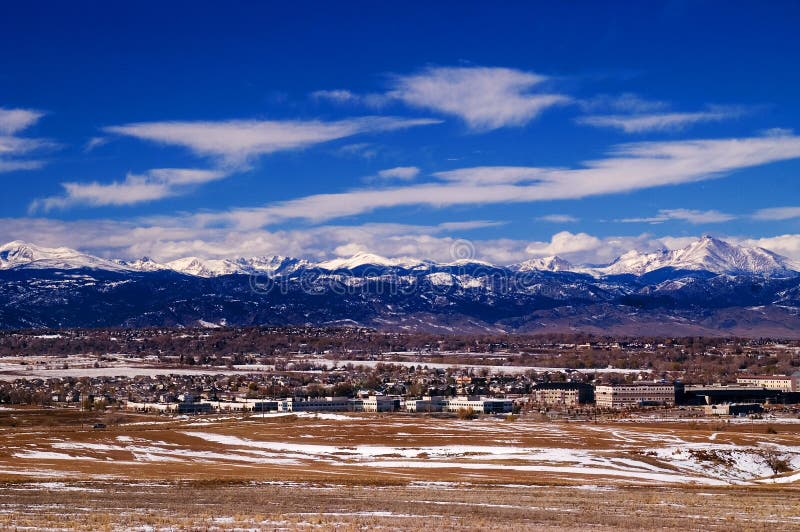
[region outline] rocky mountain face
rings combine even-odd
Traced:
[[[0,328],[125,326],[190,326],[225,323],[229,325],[356,324],[388,329],[457,332],[461,331],[554,332],[584,331],[605,334],[730,335],[800,337],[800,275],[792,261],[763,249],[738,247],[706,236],[683,249],[643,254],[630,252],[605,267],[575,266],[557,257],[532,260],[508,267],[467,260],[444,264],[408,258],[390,259],[366,254],[319,263],[284,257],[213,259],[186,258],[163,264],[145,258],[137,261],[111,261],[64,248],[43,248],[16,241],[0,247]]]

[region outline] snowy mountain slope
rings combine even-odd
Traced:
[[[321,262],[314,265],[318,268],[332,271],[337,270],[350,270],[364,266],[394,267],[398,268],[411,269],[425,264],[425,262],[420,260],[407,257],[392,259],[369,253],[358,253],[348,258],[339,258]]]
[[[193,276],[210,278],[224,275],[241,274],[245,275],[258,274],[267,274],[288,273],[309,265],[308,261],[280,256],[260,257],[229,259],[205,259],[194,257],[183,258],[169,262],[165,265],[167,269]]]
[[[201,277],[213,277],[241,273],[250,273],[244,271],[236,262],[228,259],[204,259],[196,257],[187,257],[168,262],[166,265],[171,270],[189,275]]]
[[[160,271],[171,269],[165,264],[159,263],[147,257],[143,257],[133,261],[114,261],[125,267],[135,271],[146,272]]]
[[[558,256],[550,256],[548,257],[531,259],[511,266],[510,269],[523,272],[526,271],[549,271],[553,272],[566,271],[575,271],[575,268],[572,263]]]
[[[79,252],[65,247],[53,248],[42,247],[21,241],[12,241],[0,247],[0,269],[78,269],[82,268],[113,271],[131,271],[127,266],[115,262]]]
[[[751,248],[734,245],[712,237],[705,236],[683,248],[671,251],[665,250],[649,253],[641,253],[634,250],[623,255],[606,267],[594,268],[599,275],[610,275],[631,274],[639,276],[664,268],[672,268],[676,270],[684,270],[707,271],[720,274],[772,276],[788,276],[797,271],[797,265],[788,259],[765,249],[755,247]]]
[[[0,329],[35,327],[161,326],[166,325],[228,324],[232,325],[348,323],[379,327],[462,330],[478,328],[523,331],[579,330],[648,333],[658,323],[661,330],[685,333],[800,335],[792,328],[800,323],[800,275],[785,275],[786,260],[765,250],[740,248],[706,238],[679,251],[626,255],[615,263],[617,271],[647,272],[642,275],[585,275],[555,257],[502,268],[470,259],[444,264],[364,255],[320,264],[280,256],[226,259],[186,258],[162,264],[146,258],[128,262],[109,261],[64,248],[48,249],[17,242],[0,247]],[[252,273],[275,274],[281,282],[258,278],[254,286]]]
[[[639,277],[661,270],[709,272],[714,274],[745,275],[768,277],[795,277],[800,271],[800,263],[762,248],[737,246],[715,238],[705,236],[681,249],[644,253],[634,250],[624,254],[608,265],[599,267],[577,266],[558,256],[535,258],[506,267],[499,266],[473,259],[464,259],[448,263],[439,263],[407,257],[392,258],[366,253],[314,263],[302,259],[280,256],[273,256],[207,259],[198,257],[181,258],[165,263],[156,262],[146,257],[135,261],[107,260],[67,248],[46,248],[19,241],[10,242],[0,248],[0,270],[24,268],[53,269],[89,269],[122,272],[152,272],[168,270],[196,277],[210,278],[232,274],[249,275],[253,274],[286,275],[304,270],[357,271],[366,267],[380,269],[436,272],[445,271],[458,275],[480,274],[481,270],[490,269],[511,272],[548,272],[556,274],[574,273],[589,274],[597,278],[622,275],[633,275]]]

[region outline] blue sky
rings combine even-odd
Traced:
[[[555,253],[579,262],[604,262],[628,250],[678,246],[707,233],[800,258],[800,132],[799,5],[795,2],[508,2],[499,7],[467,2],[225,3],[171,3],[31,2],[4,6],[0,26],[0,178],[4,183],[0,239],[73,247],[112,257],[252,256],[278,254],[322,258],[366,252],[447,260],[460,240],[469,240],[477,258],[504,264]]]

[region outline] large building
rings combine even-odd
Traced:
[[[763,409],[761,405],[757,403],[728,403],[726,404],[715,404],[705,405],[704,410],[706,415],[731,416],[742,416],[761,413]]]
[[[356,411],[371,412],[375,413],[380,412],[391,412],[399,410],[401,401],[399,397],[389,396],[371,396],[361,399],[354,399],[353,402]]]
[[[740,384],[738,385],[685,385],[684,393],[679,403],[693,405],[710,405],[732,403],[762,403],[769,402],[774,403],[781,402],[782,391],[758,386]]]
[[[439,396],[427,396],[420,399],[414,399],[406,400],[404,404],[406,411],[411,412],[458,412],[462,410],[471,410],[476,413],[483,413],[487,414],[500,413],[511,413],[513,410],[513,401],[509,399],[492,398],[469,396],[460,396],[447,398]]]
[[[461,396],[447,399],[445,406],[446,411],[451,412],[459,412],[463,410],[471,410],[476,413],[494,414],[509,413],[513,412],[513,401],[509,399],[490,398],[478,397],[469,397]]]
[[[306,411],[321,412],[344,412],[353,410],[353,406],[350,399],[346,397],[326,397],[318,398],[296,399],[291,397],[278,401],[278,412],[302,412]]]
[[[627,408],[645,406],[673,406],[676,401],[676,397],[681,387],[676,383],[640,383],[638,384],[621,384],[599,385],[595,387],[595,401],[598,407],[607,408]]]
[[[577,407],[584,404],[592,402],[594,398],[594,389],[590,384],[582,383],[558,382],[550,382],[548,383],[539,383],[534,386],[531,393],[531,399],[533,403],[551,406]]]
[[[393,396],[369,396],[364,398],[328,397],[300,399],[292,398],[283,399],[277,402],[277,411],[282,412],[391,412],[400,409],[400,398]]]
[[[782,375],[770,376],[749,376],[737,378],[737,383],[745,385],[758,386],[768,389],[774,390],[778,390],[786,392],[795,392],[800,391],[800,372],[796,372],[789,376]]]
[[[440,396],[426,396],[420,399],[411,399],[405,400],[404,405],[405,410],[409,412],[443,412],[445,405],[445,398]]]

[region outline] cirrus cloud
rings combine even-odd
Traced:
[[[67,182],[61,184],[65,194],[58,196],[53,196],[35,200],[28,209],[31,213],[39,211],[47,212],[53,209],[62,209],[76,205],[101,206],[116,205],[114,206],[128,205],[157,200],[187,192],[189,186],[205,183],[224,178],[227,173],[215,170],[163,168],[150,170],[143,174],[128,174],[124,180],[105,184],[94,182],[85,183]]]
[[[295,219],[302,219],[317,223],[341,217],[358,215],[383,208],[418,205],[439,208],[461,205],[480,205],[576,199],[700,181],[719,177],[737,170],[800,157],[800,136],[782,136],[631,143],[612,148],[608,158],[589,161],[576,168],[509,167],[470,167],[434,174],[435,181],[376,189],[363,188],[344,192],[312,195],[259,207],[235,209],[224,212],[198,214],[193,216],[194,224],[226,224],[240,228],[256,228]],[[681,213],[687,218],[700,219],[704,214],[688,211]],[[712,213],[718,220],[724,213]]]
[[[18,134],[37,123],[45,114],[41,112],[29,109],[16,109],[0,108],[0,173],[21,170],[31,170],[43,166],[43,161],[28,158],[32,153],[42,149],[55,146],[52,142],[43,139],[20,137]]]
[[[257,120],[145,122],[105,127],[106,132],[169,145],[182,146],[201,156],[214,158],[230,168],[245,166],[256,157],[280,151],[301,149],[322,143],[366,133],[386,132],[418,126],[437,124],[439,120],[427,119],[411,119],[392,117],[369,116],[328,122],[322,121],[261,121]]]
[[[620,219],[615,221],[626,223],[647,223],[656,224],[671,221],[684,221],[693,224],[716,223],[728,222],[737,218],[737,216],[714,210],[704,211],[680,208],[682,209],[663,209],[659,210],[657,215],[649,217],[631,218]]]
[[[786,206],[784,207],[776,207],[760,209],[753,214],[754,219],[762,221],[776,221],[800,218],[800,206]]]
[[[417,74],[395,77],[393,89],[387,94],[411,106],[432,110],[461,118],[473,130],[486,131],[504,127],[525,125],[548,108],[568,102],[572,99],[565,95],[533,91],[549,79],[545,76],[509,68],[487,67],[432,67]]]

